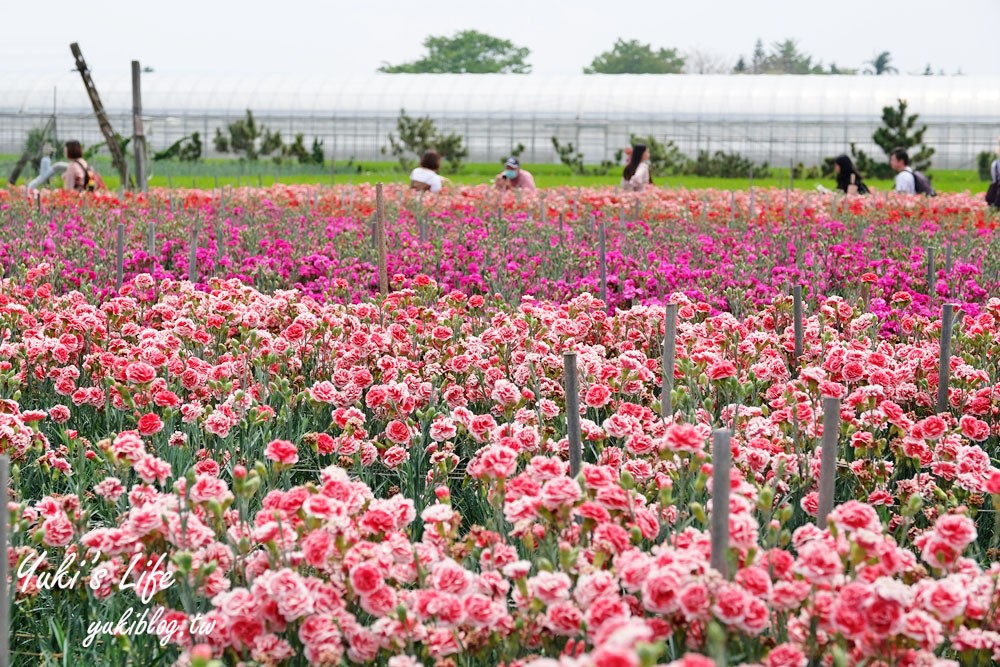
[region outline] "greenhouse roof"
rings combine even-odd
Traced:
[[[997,118],[1000,107],[1000,77],[944,76],[780,76],[674,75],[426,75],[380,74],[349,78],[183,76],[156,72],[143,75],[142,98],[145,114],[197,113],[232,115],[251,109],[256,113],[312,114],[395,115],[404,107],[408,113],[447,116],[489,116],[501,118],[541,115],[588,118],[660,116],[742,118],[843,118],[880,116],[883,106],[893,105],[898,98],[907,100],[911,110],[928,119],[987,121]],[[49,113],[53,108],[53,97],[60,113],[89,111],[90,104],[78,73],[70,71],[49,77],[0,72],[0,113]],[[110,113],[131,110],[130,77],[94,73],[99,95]]]

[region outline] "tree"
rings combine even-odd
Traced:
[[[886,162],[877,162],[852,144],[851,152],[855,159],[859,171],[866,175],[878,178],[890,178],[894,173],[888,163],[888,156],[897,146],[906,149],[910,157],[910,164],[915,170],[925,171],[931,167],[931,158],[935,150],[923,144],[923,137],[929,126],[924,125],[917,127],[918,114],[907,115],[908,104],[905,100],[899,99],[896,107],[888,106],[883,108],[882,125],[873,134],[872,139],[884,152],[887,158]]]
[[[263,125],[258,126],[252,112],[248,109],[244,118],[227,125],[227,134],[223,134],[221,128],[217,128],[214,143],[216,150],[221,153],[232,152],[236,154],[242,153],[240,160],[256,161],[261,155],[265,156],[282,149],[283,144],[280,132],[272,133],[269,128]]]
[[[726,74],[733,71],[732,63],[731,59],[723,55],[698,49],[693,49],[685,55],[684,73],[693,74]]]
[[[453,37],[441,36],[428,36],[423,43],[428,52],[425,56],[414,62],[397,65],[386,64],[379,68],[379,72],[392,73],[509,73],[522,74],[530,72],[531,66],[525,61],[530,53],[529,49],[515,46],[511,41],[498,38],[473,30],[458,31]]]
[[[751,66],[751,73],[755,74],[759,74],[763,73],[763,67],[766,57],[762,41],[759,37],[756,41],[752,57]]]
[[[380,149],[383,154],[390,153],[398,159],[403,170],[409,171],[425,152],[432,149],[437,151],[443,159],[447,161],[452,171],[457,171],[463,159],[468,156],[468,151],[463,146],[462,136],[455,134],[443,134],[438,131],[430,117],[412,118],[402,108],[397,123],[398,138],[390,133],[388,137],[390,146]],[[410,158],[411,154],[417,159]]]
[[[764,59],[759,68],[761,73],[770,74],[791,74],[800,75],[825,73],[820,63],[813,64],[812,57],[799,51],[797,40],[788,38],[781,42],[773,43],[771,52]]]
[[[858,73],[858,69],[854,68],[846,68],[838,67],[835,62],[830,64],[829,69],[829,74],[834,75],[855,75]]]
[[[578,151],[570,141],[562,145],[554,135],[551,139],[553,146],[562,163],[570,168],[573,173],[579,175],[605,175],[616,165],[608,160],[602,160],[600,164],[591,168],[586,167],[583,153]]]
[[[898,74],[898,69],[891,64],[892,56],[887,50],[875,55],[871,61],[864,63],[869,66],[865,70],[866,74],[880,75],[891,74]]]
[[[610,51],[606,51],[595,57],[590,66],[583,69],[585,74],[676,74],[684,71],[685,59],[677,53],[676,49],[660,49],[655,52],[650,44],[643,44],[636,40],[623,41],[620,37]]]
[[[191,135],[183,137],[164,150],[156,153],[152,157],[152,161],[160,161],[169,160],[176,158],[183,162],[196,162],[200,160],[202,151],[202,145],[199,133],[196,132]]]
[[[738,74],[744,74],[748,72],[748,69],[744,57],[741,55],[733,69],[733,73]]]

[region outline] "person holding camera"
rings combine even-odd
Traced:
[[[527,171],[521,168],[518,160],[514,157],[509,157],[504,164],[505,169],[495,179],[495,186],[503,190],[510,188],[521,188],[527,190],[535,190],[536,188],[532,175]]]

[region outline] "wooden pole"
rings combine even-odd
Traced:
[[[143,193],[147,192],[147,185],[145,168],[146,150],[144,131],[142,119],[141,88],[141,73],[139,61],[131,61],[132,78],[133,124],[133,145],[135,160],[136,189]]]
[[[661,398],[661,416],[665,421],[668,416],[673,416],[672,399],[672,392],[674,385],[674,371],[676,351],[676,334],[678,305],[670,302],[666,307],[666,314],[665,333],[663,347],[663,370]]]
[[[579,411],[579,394],[577,368],[577,358],[575,352],[564,352],[564,386],[566,399],[567,429],[569,445],[570,476],[575,478],[579,474],[582,460],[581,425]]]
[[[378,262],[378,277],[380,294],[385,297],[388,293],[388,284],[386,258],[385,217],[385,204],[382,183],[376,183],[376,246]]]
[[[821,456],[821,470],[819,488],[819,500],[816,524],[819,528],[826,528],[828,515],[833,510],[838,445],[839,441],[840,417],[840,399],[827,397],[823,401],[824,414],[823,419],[823,432]]]
[[[938,413],[946,412],[949,408],[949,399],[948,394],[950,375],[951,344],[954,306],[946,303],[943,307],[942,325],[940,345],[939,372],[938,385],[937,408]]]
[[[116,259],[116,291],[120,292],[123,282],[123,264],[124,242],[124,223],[118,223],[117,228]]]
[[[795,364],[797,368],[800,363],[800,359],[803,353],[803,323],[802,300],[802,285],[795,285],[793,289],[793,303],[794,325],[795,347],[794,351],[795,357]]]
[[[76,70],[80,73],[96,116],[100,128],[108,149],[112,156],[112,162],[119,174],[122,186],[128,183],[127,165],[117,135],[112,128],[105,109],[78,44],[73,42],[70,46],[76,65]]]
[[[951,273],[953,265],[953,247],[950,243],[946,247],[945,269],[946,273]]]
[[[718,429],[713,432],[712,467],[712,506],[711,529],[711,566],[728,579],[728,567],[727,556],[729,541],[729,520],[730,468],[731,451],[730,446],[731,432],[727,429]]]
[[[9,631],[10,597],[10,588],[7,583],[9,564],[8,558],[9,546],[9,513],[8,508],[9,494],[8,490],[9,482],[9,455],[1,455],[0,460],[0,501],[0,511],[2,515],[0,519],[0,548],[2,555],[0,559],[0,667],[8,667],[10,663]]]

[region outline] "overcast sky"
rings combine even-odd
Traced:
[[[68,43],[78,41],[94,75],[111,71],[126,73],[133,58],[158,71],[177,73],[355,75],[372,73],[383,61],[395,63],[417,59],[423,52],[423,38],[472,28],[505,38],[531,49],[530,62],[536,74],[577,74],[600,52],[610,48],[618,37],[684,50],[697,49],[734,63],[741,54],[749,57],[757,36],[767,45],[790,36],[798,40],[802,50],[826,64],[857,68],[879,51],[888,50],[901,73],[921,73],[928,63],[935,72],[1000,75],[1000,0],[879,0],[846,2],[803,0],[518,0],[486,2],[478,0],[434,0],[428,1],[344,0],[175,0],[116,2],[105,0],[4,0],[0,5],[0,71],[49,72],[73,67]]]

